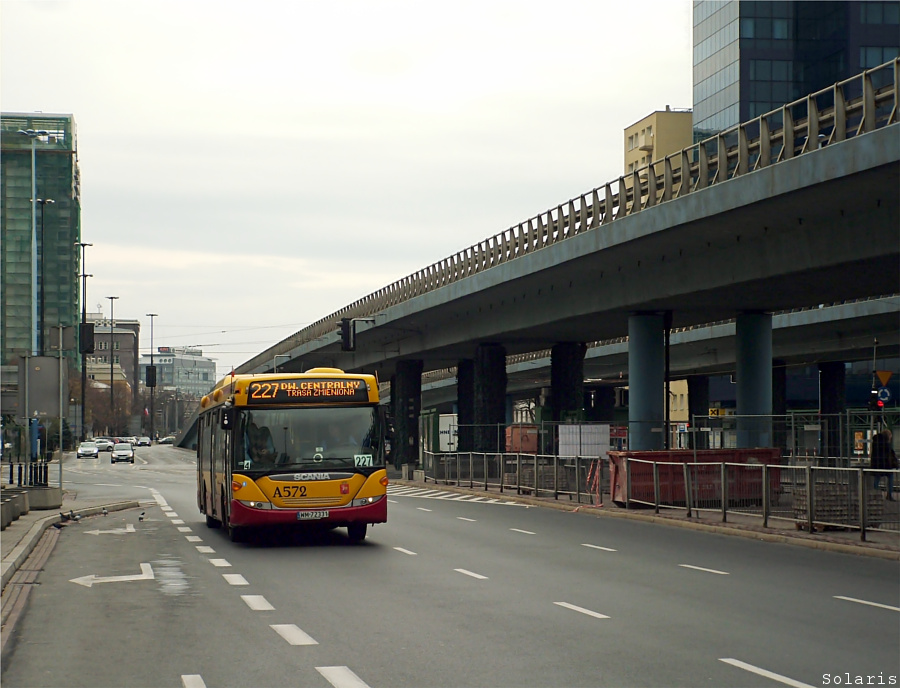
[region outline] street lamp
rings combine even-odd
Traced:
[[[75,245],[81,247],[82,255],[81,266],[83,287],[82,290],[82,307],[81,328],[79,334],[79,347],[81,355],[81,427],[80,440],[84,442],[86,438],[85,425],[85,411],[87,378],[86,361],[85,353],[89,353],[86,349],[85,333],[86,329],[86,281],[88,277],[93,276],[85,273],[85,265],[86,247],[92,246],[92,243],[75,242]]]
[[[21,129],[16,133],[29,137],[31,141],[31,182],[32,220],[31,261],[32,290],[31,309],[32,317],[31,321],[32,337],[31,355],[38,355],[37,320],[37,292],[38,288],[37,279],[38,272],[37,267],[37,240],[36,211],[37,198],[36,187],[36,142],[39,137],[46,136],[49,132],[45,130]]]
[[[42,357],[45,352],[45,279],[46,253],[44,224],[45,204],[55,204],[54,199],[43,199],[39,198],[32,200],[41,206],[40,254],[40,283],[39,296],[40,304],[39,309],[40,313],[39,318],[39,352]]]
[[[110,315],[110,348],[109,352],[110,364],[110,428],[112,428],[115,418],[113,371],[114,358],[113,354],[114,346],[114,301],[120,297],[114,296],[108,296],[111,310]]]
[[[291,356],[289,355],[274,355],[273,360],[273,373],[278,373],[277,359],[280,358],[284,358],[290,360]]]
[[[151,444],[154,438],[155,422],[155,413],[154,394],[156,383],[156,371],[154,363],[154,346],[153,342],[154,322],[154,318],[159,315],[151,312],[145,315],[151,319],[151,357],[149,366],[146,377],[146,383],[150,390],[150,432]]]

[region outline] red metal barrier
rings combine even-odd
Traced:
[[[686,505],[683,464],[715,464],[728,463],[752,465],[757,464],[775,465],[781,461],[781,451],[778,447],[747,449],[677,450],[649,451],[610,451],[610,490],[613,501],[623,506],[626,502],[625,458],[659,463],[659,498],[661,504]],[[714,503],[721,499],[721,465],[707,465],[691,469],[692,501]],[[729,501],[762,501],[762,470],[732,470],[728,472],[728,487]],[[630,499],[654,504],[653,464],[632,462],[630,466]],[[769,485],[774,495],[780,488],[780,469],[769,469]]]

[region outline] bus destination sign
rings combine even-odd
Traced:
[[[365,402],[369,401],[368,386],[364,380],[354,379],[290,379],[282,380],[252,381],[248,386],[247,405],[291,404],[292,403]]]

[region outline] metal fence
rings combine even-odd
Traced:
[[[880,471],[862,467],[834,467],[808,461],[790,465],[718,463],[675,463],[623,457],[622,471],[610,470],[610,459],[515,453],[424,453],[423,467],[424,481],[546,498],[603,506],[605,499],[627,509],[682,510],[690,517],[705,512],[720,513],[722,522],[749,518],[767,528],[774,522],[793,522],[797,528],[813,532],[831,529],[856,530],[864,541],[867,531],[900,532],[900,501],[887,501],[887,474],[894,474],[894,484],[900,488],[900,470]]]

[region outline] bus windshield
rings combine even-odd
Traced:
[[[238,440],[235,445],[234,469],[266,471],[286,468],[292,470],[351,469],[383,466],[383,453],[381,449],[377,407],[342,407],[338,408],[302,408],[241,410],[238,423]]]

